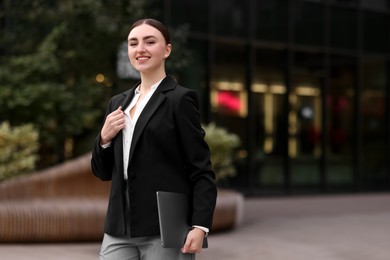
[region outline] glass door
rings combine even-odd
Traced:
[[[309,189],[317,190],[320,184],[320,177],[321,171],[320,164],[322,143],[321,142],[323,112],[321,102],[322,93],[321,92],[321,87],[323,75],[323,64],[322,55],[302,52],[296,52],[294,56],[294,65],[292,71],[292,87],[289,96],[289,110],[288,121],[289,125],[288,130],[289,137],[288,142],[288,154],[291,164],[291,183],[293,191],[305,191]]]
[[[386,64],[384,60],[378,59],[367,59],[363,60],[362,77],[363,81],[360,102],[360,112],[362,116],[361,126],[362,132],[362,148],[361,155],[362,155],[360,176],[358,176],[360,188],[364,190],[377,190],[386,189],[389,183],[387,142],[386,111],[386,86],[388,86],[388,76],[386,72]]]
[[[285,106],[286,90],[284,72],[285,72],[286,56],[284,51],[276,50],[266,50],[258,49],[256,52],[256,62],[251,89],[253,102],[251,108],[253,115],[253,121],[250,126],[254,129],[252,138],[253,158],[254,178],[259,189],[263,193],[283,193],[285,181],[285,158],[287,143],[286,132],[287,130],[285,110]]]
[[[330,56],[330,75],[329,90],[326,99],[326,107],[328,115],[327,120],[327,137],[328,143],[326,144],[327,160],[327,186],[331,189],[345,189],[354,185],[354,161],[355,147],[354,136],[357,132],[354,128],[354,118],[355,96],[356,74],[356,59],[344,56]]]

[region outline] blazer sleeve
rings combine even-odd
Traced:
[[[100,179],[104,181],[108,181],[112,179],[112,173],[115,161],[114,158],[114,149],[112,145],[106,148],[102,148],[100,144],[100,131],[95,140],[94,145],[92,151],[91,166],[93,174]],[[106,113],[104,117],[104,120],[111,111],[112,99],[107,108]]]
[[[192,225],[197,225],[211,228],[213,215],[215,207],[217,193],[215,179],[215,175],[212,169],[210,158],[210,150],[204,139],[205,133],[201,126],[197,95],[195,91],[189,90],[180,98],[176,116],[176,125],[178,129],[180,139],[186,160],[186,168],[192,183],[193,191],[193,204]]]

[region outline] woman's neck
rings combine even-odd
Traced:
[[[154,84],[166,77],[165,71],[164,71],[160,73],[155,73],[151,75],[149,74],[142,73],[141,76],[141,88],[140,86],[141,92],[145,92],[144,91],[148,92]]]

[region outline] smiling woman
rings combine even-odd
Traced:
[[[146,259],[175,259],[179,260],[194,259],[194,254],[201,251],[204,239],[212,225],[217,193],[215,175],[210,163],[210,150],[204,139],[205,133],[201,126],[200,120],[198,98],[195,91],[182,87],[171,77],[166,75],[165,62],[170,55],[172,48],[168,30],[164,25],[154,19],[143,19],[133,24],[128,35],[128,56],[131,64],[140,74],[141,80],[131,89],[112,97],[107,108],[104,125],[95,142],[91,161],[93,173],[103,181],[112,181],[112,185],[101,251],[101,259],[120,259],[125,258],[140,259],[140,255],[147,255]],[[161,248],[160,232],[156,199],[156,191],[178,192],[188,194],[192,199],[191,229],[182,248]]]

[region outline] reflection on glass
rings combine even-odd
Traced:
[[[244,118],[247,116],[247,93],[244,88],[243,84],[239,82],[234,82],[219,81],[211,83],[212,87],[211,94],[211,104],[213,113],[218,113],[219,115],[232,116],[238,116]]]
[[[271,154],[275,152],[275,144],[277,143],[276,138],[275,131],[277,128],[277,124],[276,119],[279,113],[281,113],[280,109],[278,109],[278,103],[280,106],[280,97],[286,93],[286,87],[283,85],[267,85],[263,83],[253,83],[251,89],[255,97],[258,97],[264,101],[260,102],[263,104],[261,110],[263,112],[262,121],[264,136],[264,141],[261,149],[262,149],[265,154]]]
[[[289,114],[289,133],[291,137],[290,139],[289,156],[292,158],[298,158],[305,155],[309,155],[318,158],[320,155],[320,138],[321,120],[322,116],[321,111],[321,107],[320,90],[318,85],[314,85],[310,87],[296,87],[294,92],[290,95],[289,99],[291,107],[292,108]],[[300,91],[304,88],[304,92]]]

